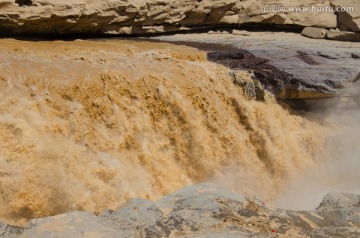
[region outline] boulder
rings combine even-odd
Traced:
[[[319,206],[316,210],[318,214],[319,214],[324,218],[323,223],[324,226],[345,227],[360,227],[360,196],[358,195],[337,193],[333,192],[326,195]]]
[[[217,226],[218,222],[217,216],[222,216],[224,208],[220,205],[219,201],[226,201],[228,206],[240,206],[246,199],[241,195],[218,187],[212,184],[197,184],[199,185],[189,186],[165,197],[157,202],[152,202],[145,200],[133,199],[123,207],[113,212],[102,214],[99,218],[105,220],[117,229],[128,231],[128,236],[121,237],[135,237],[137,233],[130,233],[137,230],[144,234],[144,237],[167,237],[171,234],[191,233],[199,231],[203,227]]]
[[[309,27],[305,27],[301,33],[301,34],[310,38],[320,39],[324,39],[326,36],[327,30],[322,28]]]
[[[360,33],[351,32],[347,31],[338,31],[340,32],[334,31],[328,31],[326,35],[327,38],[331,40],[345,41],[356,42],[360,42]]]
[[[16,235],[3,237],[44,237],[48,238],[59,237],[107,237],[111,238],[122,237],[126,238],[139,237],[246,237],[257,237],[261,238],[276,237],[358,237],[360,233],[357,217],[359,206],[359,200],[360,196],[347,194],[333,193],[326,196],[317,211],[290,211],[274,208],[255,198],[249,198],[211,184],[200,184],[186,187],[155,202],[142,199],[132,199],[126,204],[114,211],[106,211],[97,216],[86,212],[72,212],[51,217],[31,220],[27,226]],[[340,211],[339,215],[334,214],[334,218],[340,218],[339,221],[327,222],[331,218],[328,214],[335,209]],[[351,216],[351,220],[344,220]]]
[[[331,4],[334,8],[341,7],[344,9],[338,11],[338,26],[341,30],[346,31],[351,31],[360,32],[360,5],[359,1],[355,0],[335,0],[331,2]],[[350,8],[348,9],[345,8]]]

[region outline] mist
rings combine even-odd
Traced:
[[[329,100],[315,106],[315,111],[309,113],[308,117],[318,121],[325,127],[325,150],[323,155],[311,170],[296,173],[295,180],[289,181],[288,185],[283,192],[274,202],[275,205],[282,208],[296,210],[311,210],[316,208],[320,203],[325,194],[332,192],[339,192],[356,194],[360,194],[360,175],[359,171],[360,167],[360,148],[358,144],[360,140],[360,114],[358,97],[356,87],[346,91],[341,98]]]

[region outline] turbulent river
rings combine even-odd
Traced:
[[[30,218],[47,216],[74,210],[100,212],[105,209],[114,209],[133,197],[157,199],[186,185],[202,182],[213,182],[248,195],[260,197],[267,201],[283,200],[297,193],[286,195],[286,191],[311,184],[320,173],[326,174],[333,169],[318,166],[330,159],[342,158],[344,151],[357,147],[349,142],[349,134],[358,135],[352,126],[348,132],[339,128],[339,121],[331,115],[326,116],[312,115],[302,116],[277,103],[271,95],[266,95],[264,103],[247,99],[239,86],[233,84],[228,68],[207,61],[205,53],[189,47],[161,43],[118,41],[105,42],[77,41],[30,42],[2,39],[0,45],[0,98],[0,218],[14,224],[22,224]],[[346,125],[350,125],[356,121],[355,116],[347,119]],[[346,163],[340,163],[341,171],[345,171]],[[299,179],[308,174],[309,182]],[[336,184],[339,180],[335,182],[328,179],[327,184]],[[250,77],[245,71],[243,77]],[[340,138],[347,138],[346,143]]]

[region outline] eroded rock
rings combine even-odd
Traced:
[[[337,24],[336,16],[331,12],[314,12],[308,11],[296,12],[295,9],[289,9],[292,7],[296,7],[300,6],[298,2],[289,3],[282,0],[276,0],[269,3],[262,1],[241,1],[236,5],[237,9],[240,9],[239,14],[239,23],[258,23],[267,24],[288,25],[309,26],[325,28],[335,28]],[[330,1],[324,1],[320,2],[315,0],[307,0],[301,2],[301,6],[315,6],[330,6]]]
[[[327,38],[332,40],[345,41],[356,42],[360,42],[360,34],[358,33],[346,31],[328,31],[326,35]]]
[[[273,12],[266,10],[266,4],[261,1],[245,0],[247,1],[223,0],[211,1],[207,0],[201,1],[184,0],[178,1],[169,0],[155,1],[146,0],[126,1],[113,1],[107,0],[103,1],[85,0],[58,1],[48,0],[19,0],[15,1],[3,0],[0,4],[0,28],[3,34],[51,34],[55,35],[70,34],[133,34],[158,33],[230,26],[246,25],[250,24],[255,25],[262,24],[274,26],[291,26],[295,27],[306,26],[333,28],[337,26],[336,15],[331,12],[292,12],[288,7],[298,6],[297,2],[289,5],[287,1],[279,0],[271,2],[277,6],[286,6],[285,10]],[[303,1],[301,6],[330,6],[330,0],[325,0],[320,3],[314,0]]]
[[[327,30],[322,28],[309,27],[305,27],[301,33],[301,34],[310,38],[320,39],[324,39],[326,36]]]
[[[72,212],[52,217],[32,220],[22,233],[14,237],[81,237],[85,236],[108,237],[186,237],[276,237],[358,237],[360,233],[359,226],[357,222],[360,196],[354,195],[335,193],[328,194],[316,211],[293,211],[271,208],[256,198],[246,198],[239,194],[218,187],[212,184],[199,184],[184,188],[156,202],[140,199],[133,199],[115,211],[107,211],[98,216],[85,212]],[[340,211],[332,217],[336,219],[329,221],[329,213],[333,211]],[[351,220],[347,220],[351,210]]]
[[[250,36],[251,33],[249,31],[243,30],[236,30],[236,29],[232,31],[233,36],[234,35],[249,36]]]
[[[319,206],[316,210],[324,218],[323,223],[327,226],[333,226],[337,227],[342,226],[347,226],[354,227],[352,226],[360,227],[360,196],[355,195],[351,194],[329,193],[324,198]]]
[[[100,237],[98,238],[116,237],[119,233],[121,236],[121,231],[112,228],[92,214],[87,212],[76,211],[68,213],[51,217],[35,219],[31,220],[26,228],[23,232],[19,237],[24,238],[30,237],[45,238],[56,237],[56,238],[79,237]]]

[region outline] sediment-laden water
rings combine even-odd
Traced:
[[[239,86],[234,84],[227,68],[207,61],[205,53],[189,47],[158,43],[121,41],[103,42],[76,41],[72,42],[28,42],[12,40],[1,40],[0,51],[2,58],[0,62],[0,218],[12,223],[20,224],[30,218],[48,216],[72,210],[84,210],[100,212],[104,209],[115,209],[130,198],[139,197],[154,199],[187,185],[205,181],[213,181],[246,194],[259,196],[265,199],[275,199],[298,173],[312,168],[324,158],[324,145],[328,131],[323,122],[308,119],[290,112],[279,104],[269,95],[261,102],[247,99]]]

